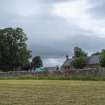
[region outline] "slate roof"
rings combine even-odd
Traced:
[[[100,60],[100,56],[98,55],[93,55],[95,56],[91,56],[87,58],[87,64],[98,64]]]
[[[69,60],[66,60],[62,66],[70,66],[72,62],[72,59],[67,59]]]

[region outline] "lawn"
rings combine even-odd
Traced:
[[[0,105],[105,105],[105,82],[103,81],[79,81],[61,80],[0,80]]]

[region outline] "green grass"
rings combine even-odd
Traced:
[[[0,105],[105,105],[105,82],[103,81],[80,81],[62,80],[0,80]]]
[[[90,75],[82,75],[84,74],[80,75],[65,75],[67,76],[63,75],[52,74],[44,75],[39,75],[41,74],[37,75],[32,75],[28,74],[30,75],[25,75],[11,76],[0,76],[0,80],[77,80],[88,81],[86,80],[93,81],[105,81],[105,75],[92,75],[94,74]]]

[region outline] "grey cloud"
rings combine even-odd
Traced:
[[[43,57],[61,57],[66,55],[64,54],[72,54],[73,47],[75,46],[79,46],[83,48],[88,51],[95,51],[105,47],[105,39],[95,37],[91,36],[95,34],[91,32],[88,32],[75,25],[73,22],[69,23],[65,20],[62,18],[51,13],[51,12],[53,9],[53,8],[52,4],[55,3],[64,2],[65,0],[36,0],[37,1],[31,0],[32,3],[33,1],[33,9],[36,5],[41,8],[37,11],[36,9],[33,14],[29,16],[21,16],[19,15],[17,10],[16,7],[20,8],[19,4],[17,5],[15,1],[20,2],[22,1],[20,0],[0,0],[0,19],[1,27],[7,27],[9,26],[16,27],[18,26],[23,28],[27,34],[28,36],[28,44],[30,48],[31,48],[33,52],[33,56],[37,55],[41,55]],[[92,35],[90,36],[86,36],[87,34]],[[34,13],[38,12],[38,14],[37,15]],[[71,0],[67,0],[65,1],[73,1]],[[31,8],[32,7],[28,8],[31,9]],[[26,0],[25,2],[27,3]]]
[[[66,41],[59,41],[61,40],[57,41],[53,40],[54,41],[48,40],[49,41],[44,40],[46,41],[42,40],[40,43],[40,47],[39,45],[35,44],[33,45],[35,46],[30,46],[33,48],[33,52],[35,55],[39,55],[37,54],[44,56],[42,57],[46,57],[45,55],[47,55],[47,57],[60,57],[65,56],[67,54],[72,55],[73,47],[78,46],[82,48],[88,52],[94,52],[102,49],[105,48],[105,38],[101,38],[89,36],[80,35],[78,36],[74,36],[70,37],[70,36],[66,39],[64,40]],[[38,49],[37,46],[39,46],[39,47]],[[36,47],[37,49],[36,51]]]
[[[91,12],[92,14],[95,18],[105,18],[105,0],[89,0],[89,2],[92,6],[93,5],[89,10],[90,14]]]
[[[39,2],[48,3],[56,3],[69,1],[74,1],[72,0],[39,0]]]

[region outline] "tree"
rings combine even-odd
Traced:
[[[86,57],[87,55],[88,54],[84,52],[81,48],[77,47],[75,47],[74,50],[74,58],[77,57],[75,58],[82,56]]]
[[[74,67],[75,68],[79,69],[80,67],[80,69],[84,67],[85,67],[86,63],[87,53],[84,52],[81,48],[77,47],[75,47],[74,50],[74,54],[72,63]]]
[[[101,67],[105,67],[105,49],[103,49],[101,53],[100,62]]]
[[[28,50],[26,42],[27,40],[26,34],[24,33],[23,29],[19,28],[14,29],[12,28],[7,28],[3,29],[0,29],[0,66],[1,64],[0,69],[5,70],[14,70],[18,67],[28,63],[29,61],[30,56],[31,58],[31,52],[32,51]]]
[[[72,61],[74,67],[77,69],[83,69],[81,68],[85,67],[86,63],[86,58],[81,56],[76,58]]]
[[[43,63],[40,56],[37,56],[33,58],[32,61],[32,68],[34,68],[35,69],[43,66]]]
[[[100,52],[95,52],[97,53],[93,53],[92,56],[98,55],[102,55],[101,54]]]

